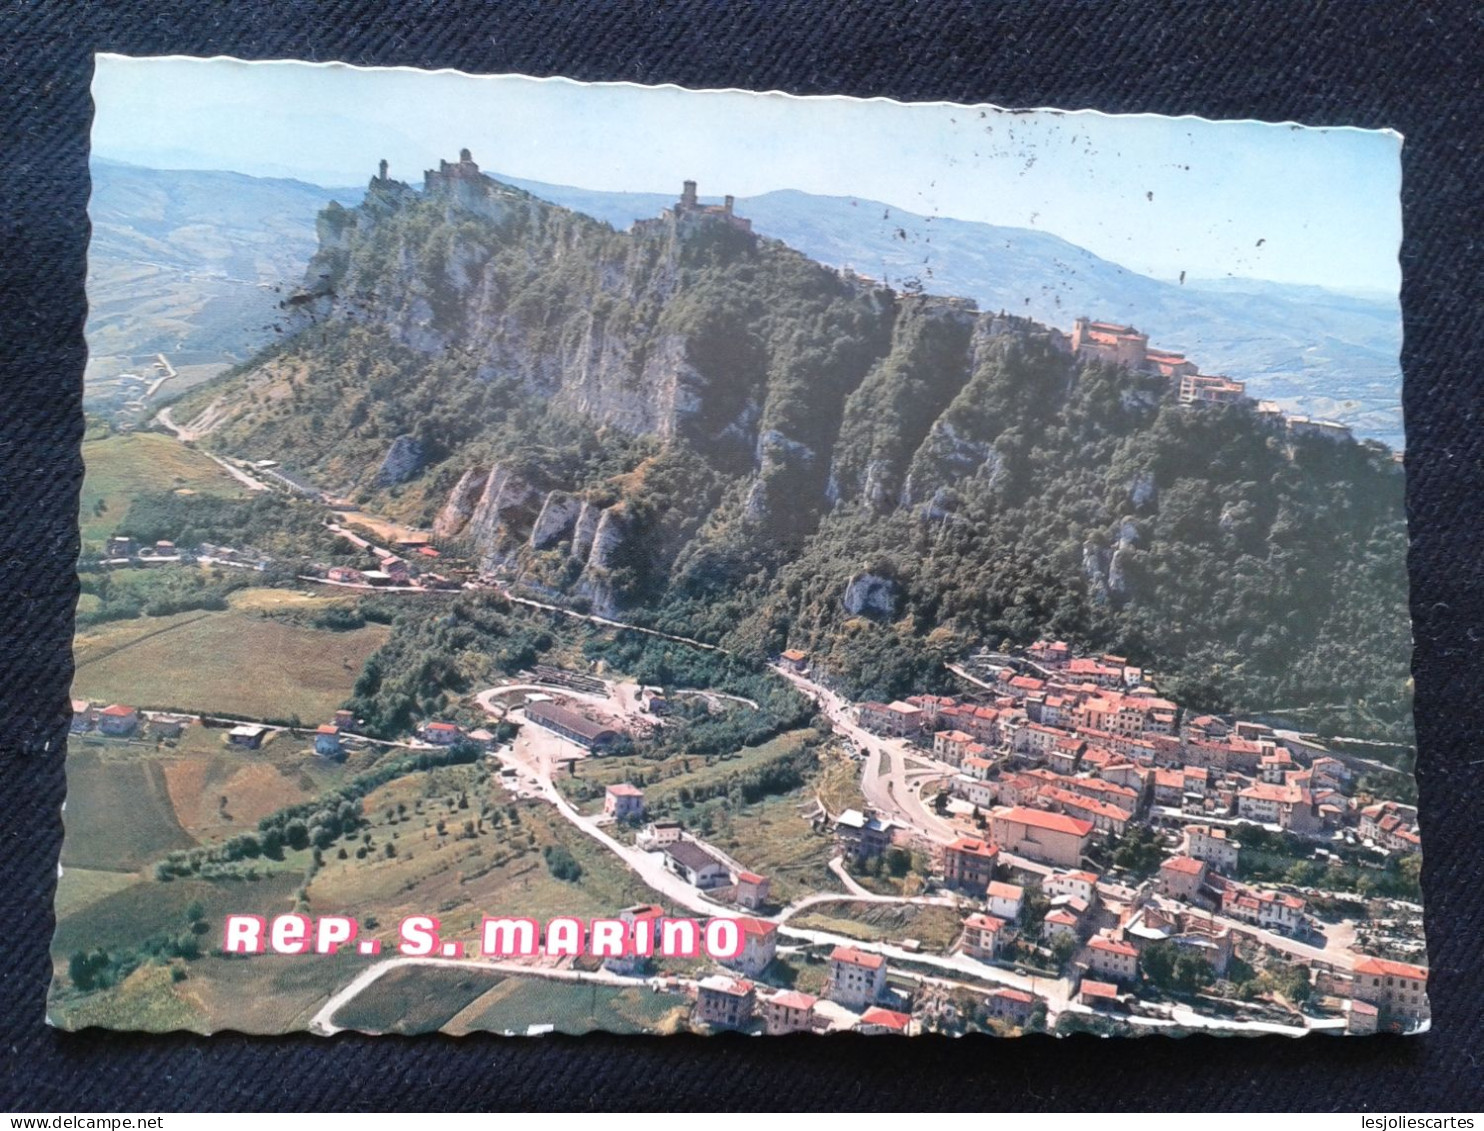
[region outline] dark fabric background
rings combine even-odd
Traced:
[[[776,0],[773,4],[542,2],[503,3],[192,3],[121,0],[114,3],[0,2],[0,101],[3,105],[0,302],[4,373],[0,417],[0,821],[0,1104],[43,1111],[308,1108],[826,1108],[1447,1110],[1481,1106],[1481,860],[1476,809],[1484,794],[1479,646],[1481,621],[1480,368],[1482,9],[1475,3],[1125,3]],[[91,56],[94,51],[309,59],[760,89],[1392,127],[1405,133],[1404,356],[1416,679],[1434,1029],[1422,1038],[1026,1040],[747,1039],[247,1038],[55,1033],[43,1021],[66,730],[79,454]]]

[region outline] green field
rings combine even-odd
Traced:
[[[685,996],[635,987],[620,987],[564,982],[534,978],[508,977],[457,1016],[449,1031],[459,1033],[478,1031],[523,1034],[532,1026],[552,1025],[560,1032],[578,1035],[596,1030],[621,1033],[685,1031],[690,1005]]]
[[[68,802],[64,815],[63,866],[118,872],[133,872],[169,850],[192,847],[195,842],[180,826],[172,804],[163,767],[153,760],[111,757],[110,747],[72,740],[67,755]]]
[[[797,751],[815,732],[808,728],[786,732],[760,745],[744,747],[729,755],[710,758],[679,754],[660,760],[648,759],[640,756],[588,758],[579,762],[576,774],[558,779],[558,785],[569,798],[583,799],[579,807],[588,813],[601,812],[604,789],[610,784],[641,780],[645,782],[646,805],[653,810],[677,803],[682,789],[694,791],[715,785],[730,777]]]
[[[245,489],[205,454],[190,448],[171,437],[156,433],[136,432],[85,442],[82,451],[86,471],[79,501],[82,541],[100,543],[113,533],[127,529],[127,515],[131,501],[141,494],[158,491],[185,490],[234,497],[245,496]]]
[[[78,1030],[94,1027],[152,1032],[184,1030],[209,1031],[202,1011],[192,1003],[186,984],[175,985],[169,966],[147,964],[137,969],[118,985],[100,993],[77,997],[54,983],[47,1005],[47,1016],[51,1023],[65,1030]]]
[[[161,1031],[187,1029],[203,1033],[227,1029],[237,1032],[271,1034],[302,1031],[331,995],[358,975],[373,960],[348,952],[329,958],[265,955],[248,958],[230,958],[208,952],[193,962],[146,963],[117,986],[83,995],[69,987],[65,975],[52,984],[47,1007],[49,1019],[61,1028],[73,1030],[95,1025],[126,1029]],[[59,955],[57,968],[66,971],[66,955]]]
[[[844,891],[842,883],[827,867],[836,850],[833,835],[816,832],[803,814],[813,797],[812,784],[802,788],[729,813],[716,813],[714,832],[707,839],[756,872],[769,877],[771,900],[781,905],[808,893]]]
[[[306,722],[325,720],[347,699],[366,659],[388,639],[390,628],[378,624],[340,633],[299,626],[236,608],[221,612],[194,612],[111,623],[77,637],[74,695],[93,700],[211,715],[219,713],[256,719],[289,719],[295,716]]]
[[[65,868],[59,877],[54,903],[54,913],[59,920],[75,914],[101,899],[143,881],[137,872],[99,870],[74,866]]]
[[[369,823],[360,834],[372,836],[372,851],[363,858],[329,853],[308,887],[315,906],[332,906],[360,914],[374,913],[385,928],[406,914],[439,914],[450,937],[475,937],[483,915],[518,915],[543,920],[560,915],[602,916],[636,903],[655,901],[658,897],[602,846],[576,831],[544,803],[526,802],[506,808],[503,790],[493,789],[485,768],[459,766],[397,779],[367,796],[363,808]],[[576,882],[556,878],[545,862],[542,850],[558,843],[567,849],[582,871]],[[463,834],[465,820],[479,825],[481,808],[490,803],[497,805],[501,823],[486,820],[473,837]],[[449,800],[467,797],[467,809],[449,805]],[[519,822],[506,816],[511,807],[518,811]],[[394,846],[394,856],[384,854],[388,844]]]
[[[157,935],[178,932],[187,927],[186,910],[194,902],[201,903],[207,921],[216,930],[226,915],[233,913],[256,914],[268,917],[292,910],[293,893],[301,877],[282,873],[256,881],[211,881],[181,879],[166,883],[145,881],[97,900],[82,911],[59,920],[53,940],[53,955],[63,961],[75,950],[100,946],[110,951],[135,946]],[[214,944],[217,936],[207,935],[208,942]]]
[[[671,1031],[683,1029],[690,1002],[682,995],[643,988],[577,983],[534,977],[511,976],[472,966],[466,969],[452,967],[402,966],[388,972],[343,1006],[332,1019],[335,1026],[373,1033],[414,1034],[442,1029],[457,1034],[480,1031],[523,1034],[532,1026],[554,1025],[560,1032],[578,1034],[596,1030],[616,1032]]]
[[[789,925],[797,928],[827,931],[863,941],[897,941],[913,937],[921,942],[925,950],[934,953],[946,953],[962,934],[962,918],[959,912],[947,907],[844,901],[819,905],[789,920]]]
[[[341,1008],[331,1020],[336,1026],[371,1033],[413,1034],[439,1030],[455,1016],[503,980],[499,973],[472,967],[465,969],[448,967],[402,966],[388,971]]]

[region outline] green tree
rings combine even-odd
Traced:
[[[1145,947],[1140,956],[1140,965],[1146,978],[1157,988],[1163,990],[1170,990],[1175,982],[1175,971],[1179,959],[1175,945],[1167,941],[1157,941]]]

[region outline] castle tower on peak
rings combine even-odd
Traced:
[[[678,223],[689,225],[720,220],[739,232],[751,233],[751,220],[734,214],[735,198],[731,195],[725,196],[723,205],[704,205],[699,200],[696,180],[684,180],[682,188],[682,193],[674,205],[664,210],[659,218],[636,220],[633,230],[641,233],[662,231]]]
[[[379,172],[378,179],[384,183],[388,178],[388,171],[389,165],[387,159],[382,158],[379,163]]]
[[[471,152],[468,148],[461,148],[459,155],[460,164],[473,164]]]

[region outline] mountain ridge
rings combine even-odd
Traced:
[[[816,260],[940,292],[972,296],[982,307],[1006,309],[1066,329],[1080,313],[1136,324],[1163,348],[1182,350],[1209,372],[1225,372],[1290,412],[1339,420],[1398,449],[1403,446],[1399,391],[1399,308],[1394,298],[1379,303],[1330,290],[1253,280],[1190,280],[1185,286],[1153,279],[1106,260],[1050,233],[919,215],[865,198],[827,197],[784,189],[737,201],[760,233],[782,239]],[[363,188],[327,188],[291,178],[265,178],[225,171],[173,171],[95,157],[89,337],[94,355],[135,355],[181,349],[204,360],[240,360],[272,337],[276,297],[262,292],[295,275],[316,246],[311,213],[332,199],[354,207]],[[625,230],[670,203],[664,194],[590,191],[515,177],[502,181]],[[144,180],[179,213],[176,230],[129,232],[162,205],[140,197]],[[127,197],[119,194],[123,182],[134,182]],[[244,205],[261,200],[255,216]]]
[[[893,289],[824,264],[753,230],[738,212],[684,200],[627,233],[484,176],[467,156],[430,173],[423,192],[381,175],[355,210],[331,204],[318,217],[320,246],[291,305],[298,332],[235,374],[187,396],[176,416],[224,452],[277,459],[296,474],[434,529],[447,549],[472,552],[486,569],[609,612],[760,655],[804,645],[853,692],[888,695],[941,680],[942,662],[974,642],[1052,633],[1130,654],[1172,675],[1180,695],[1208,706],[1302,697],[1405,722],[1406,610],[1401,472],[1383,446],[1300,436],[1246,405],[1179,406],[1166,379],[1072,356],[1064,336],[1030,319],[982,311],[970,300]]]
[[[1323,288],[1254,280],[1222,280],[1189,287],[1143,275],[1048,232],[919,214],[865,198],[823,196],[785,189],[736,200],[736,208],[750,217],[757,231],[781,240],[819,261],[933,291],[970,296],[986,309],[1003,309],[1067,329],[1079,314],[1137,325],[1160,347],[1185,353],[1208,371],[1247,381],[1257,396],[1273,400],[1288,411],[1336,419],[1399,448],[1403,446],[1400,406],[1400,300],[1370,301]],[[509,177],[510,184],[623,229],[636,218],[656,213],[669,200],[663,194],[602,192]]]

